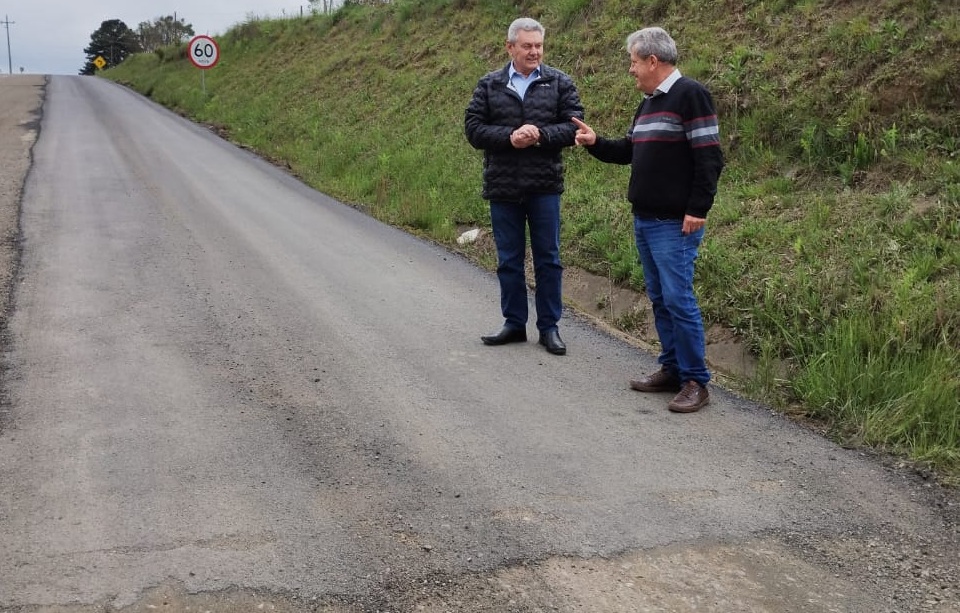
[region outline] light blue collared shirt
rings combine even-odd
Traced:
[[[531,72],[529,76],[525,77],[515,69],[511,61],[509,68],[509,78],[508,87],[518,93],[521,99],[523,99],[526,91],[532,82],[539,78],[540,74],[540,70],[539,66]]]

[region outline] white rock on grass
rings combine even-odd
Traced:
[[[478,238],[481,232],[480,228],[476,228],[467,231],[461,234],[457,239],[457,243],[462,245],[475,242]]]

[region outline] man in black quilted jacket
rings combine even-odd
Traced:
[[[512,62],[479,80],[465,114],[465,134],[471,146],[484,151],[482,196],[490,202],[491,220],[498,257],[497,273],[501,291],[501,310],[505,321],[500,332],[480,338],[487,346],[526,341],[528,306],[524,266],[526,243],[526,229],[529,225],[536,288],[535,295],[539,341],[551,354],[565,355],[566,347],[559,334],[558,325],[562,310],[562,267],[559,254],[560,218],[560,195],[564,190],[562,148],[574,145],[575,128],[571,118],[583,119],[583,109],[574,83],[567,74],[542,63],[544,28],[538,21],[520,17],[508,27],[506,47]]]

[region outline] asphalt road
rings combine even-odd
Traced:
[[[286,173],[119,86],[97,78],[56,76],[46,84],[38,136],[19,202],[20,256],[5,340],[0,439],[0,610],[14,611],[210,610],[435,611],[959,611],[957,495],[855,450],[840,449],[816,434],[715,387],[709,409],[689,416],[667,413],[668,395],[642,395],[627,389],[629,377],[656,367],[654,357],[569,312],[561,324],[569,355],[552,357],[534,342],[490,349],[478,338],[500,325],[496,278],[459,257],[383,224],[300,184]],[[2,132],[4,147],[25,146],[10,136],[31,126],[10,123]]]

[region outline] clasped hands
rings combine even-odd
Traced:
[[[510,138],[511,145],[515,148],[521,149],[537,145],[540,139],[540,131],[538,127],[532,124],[524,124],[511,133]]]

